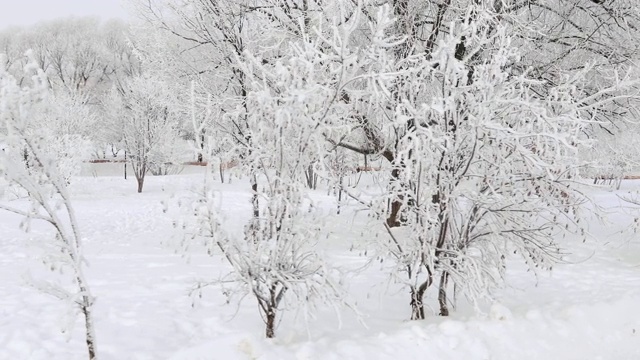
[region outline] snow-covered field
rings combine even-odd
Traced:
[[[629,360],[640,359],[640,237],[624,231],[631,219],[621,210],[611,211],[608,224],[591,223],[592,240],[562,239],[562,243],[571,254],[550,273],[535,277],[515,260],[509,270],[507,286],[496,293],[496,303],[483,305],[479,314],[462,300],[450,318],[431,315],[425,321],[409,321],[408,295],[389,279],[379,264],[363,268],[366,262],[358,251],[366,214],[348,206],[341,216],[334,215],[335,200],[320,189],[312,196],[325,210],[327,235],[318,247],[331,261],[350,271],[345,282],[361,316],[343,308],[337,315],[334,309],[319,307],[316,319],[306,320],[292,312],[285,313],[274,340],[263,340],[263,324],[254,301],[248,296],[240,305],[228,302],[218,287],[205,288],[201,297],[190,292],[198,281],[214,280],[229,270],[218,255],[210,257],[194,248],[186,255],[179,251],[173,225],[176,199],[202,181],[202,169],[190,169],[177,176],[147,177],[143,194],[136,194],[135,179],[124,180],[119,176],[85,176],[74,179],[71,191],[84,238],[85,255],[89,263],[87,276],[97,301],[95,311],[98,350],[102,359],[464,359],[577,359]],[[41,243],[47,241],[48,227],[34,222],[28,235],[19,229],[20,216],[0,212],[0,359],[86,359],[81,318],[70,316],[66,304],[29,286],[32,279],[65,277],[43,266]],[[217,184],[229,226],[239,230],[250,211],[248,184],[239,180],[231,184]],[[620,203],[617,194],[640,189],[640,181],[627,181],[621,191],[594,190],[594,197],[603,207],[612,208]],[[429,305],[436,305],[432,292]]]

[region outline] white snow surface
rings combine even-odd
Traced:
[[[627,211],[614,208],[620,204],[618,194],[640,190],[640,181],[628,181],[619,192],[602,189],[592,190],[598,204],[611,209],[608,224],[590,223],[592,237],[585,242],[568,237],[561,242],[570,255],[551,272],[533,276],[515,258],[508,272],[507,285],[495,294],[495,302],[482,304],[477,312],[462,299],[450,318],[435,317],[437,303],[431,291],[427,320],[409,321],[409,295],[383,271],[384,263],[367,266],[362,253],[362,227],[367,225],[367,215],[354,203],[343,208],[342,216],[335,216],[336,200],[321,189],[312,193],[313,200],[325,210],[325,235],[317,250],[348,273],[344,283],[360,314],[347,309],[320,308],[316,318],[308,320],[291,312],[284,313],[273,340],[263,339],[264,328],[254,300],[247,296],[240,305],[228,303],[219,286],[206,287],[200,296],[189,294],[198,281],[212,281],[229,271],[221,256],[192,249],[185,255],[177,249],[174,226],[175,200],[203,181],[201,169],[173,176],[147,177],[143,194],[136,194],[135,179],[125,180],[118,176],[76,177],[70,189],[84,239],[88,281],[96,298],[95,317],[99,357],[103,359],[430,359],[500,360],[513,359],[568,359],[640,360],[640,237],[626,230],[632,220]],[[60,279],[68,275],[51,272],[43,263],[40,243],[48,240],[48,226],[34,222],[30,234],[19,230],[20,217],[4,212],[0,214],[0,359],[87,359],[81,317],[70,317],[66,304],[30,286],[28,278]],[[217,184],[227,227],[239,233],[250,212],[248,184],[240,179],[231,184]]]

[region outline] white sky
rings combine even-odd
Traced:
[[[30,25],[43,20],[51,20],[56,18],[74,16],[97,16],[103,19],[118,18],[127,19],[127,12],[122,4],[124,0],[0,0],[0,29],[15,25],[20,26]]]

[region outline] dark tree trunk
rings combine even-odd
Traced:
[[[124,154],[124,178],[126,181],[127,177],[127,152],[125,149]]]
[[[312,169],[309,166],[306,171],[305,169],[305,175],[307,187],[310,189],[312,189],[312,181],[310,176],[311,176]]]
[[[411,320],[421,320],[425,319],[425,315],[423,301],[424,292],[412,286],[411,291],[411,299],[410,303],[412,311],[411,314]]]
[[[425,316],[424,315],[424,304],[422,299],[424,299],[424,294],[433,282],[433,278],[431,275],[431,271],[428,267],[427,270],[429,272],[429,276],[419,287],[411,286],[411,320],[423,320]],[[411,269],[409,269],[409,273],[411,273]]]
[[[275,327],[276,313],[275,309],[270,306],[267,311],[266,318],[266,333],[265,331],[266,338],[274,338],[275,336]]]
[[[85,340],[87,347],[89,358],[89,360],[93,360],[97,359],[97,354],[94,323],[91,310],[92,304],[92,300],[88,294],[88,289],[84,281],[82,276],[76,276],[76,281],[79,287],[80,292],[86,294],[81,296],[81,302],[78,303],[81,311],[85,318]]]
[[[199,141],[199,145],[201,152],[198,153],[197,160],[200,163],[204,162],[203,161],[203,154],[205,146],[205,135],[204,130],[203,130],[200,135]]]
[[[411,320],[420,320],[425,319],[424,305],[423,302],[424,295],[427,289],[432,283],[432,278],[429,274],[429,278],[418,287],[411,286],[411,293],[410,291],[411,299],[410,304],[412,309]]]
[[[387,225],[392,228],[400,226],[400,220],[399,216],[403,201],[403,196],[398,194],[397,199],[392,201],[391,206],[390,212],[389,216],[386,221]],[[394,169],[391,174],[391,182],[395,182],[399,181],[400,171],[399,169]]]
[[[138,184],[137,191],[139,193],[141,193],[143,189],[144,181],[144,177],[142,176],[136,176],[137,184]]]
[[[316,180],[316,175],[314,171],[313,164],[309,164],[306,171],[305,172],[305,176],[307,181],[307,185],[309,189],[316,189],[315,178]]]
[[[257,178],[255,174],[252,175],[251,187],[253,196],[252,194],[252,201],[253,215],[254,219],[260,218],[259,217],[259,206],[258,189]]]
[[[400,226],[399,213],[400,210],[402,206],[402,201],[400,200],[394,200],[391,204],[391,211],[389,216],[386,221],[388,226],[392,228]]]
[[[337,214],[340,214],[342,201],[343,182],[344,177],[341,176],[340,178],[338,192],[338,199]]]
[[[94,340],[93,320],[90,311],[90,304],[89,299],[85,296],[83,296],[83,301],[82,312],[85,317],[86,342],[86,343],[89,356],[89,360],[93,360],[97,358],[95,339]]]
[[[438,299],[440,307],[440,316],[449,316],[449,312],[447,304],[447,294],[448,276],[449,278],[448,272],[444,271],[441,276],[440,280],[439,289]]]
[[[252,205],[252,217],[249,223],[247,230],[247,238],[255,243],[259,240],[257,235],[259,228],[259,217],[260,215],[258,190],[257,177],[255,173],[250,176],[251,184],[252,195],[251,199]]]

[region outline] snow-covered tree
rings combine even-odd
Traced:
[[[311,169],[331,174],[327,166],[340,155],[327,152],[338,149],[381,159],[387,187],[382,194],[350,195],[371,207],[373,220],[380,220],[388,239],[382,256],[394,256],[411,293],[412,318],[424,318],[422,303],[424,291],[439,278],[441,314],[447,315],[447,292],[450,282],[475,301],[501,279],[504,255],[516,248],[534,266],[551,262],[558,252],[550,232],[571,222],[584,199],[575,185],[579,160],[576,155],[586,143],[585,136],[595,127],[604,127],[633,113],[623,110],[637,107],[635,62],[640,48],[637,6],[631,1],[606,2],[593,0],[505,1],[454,0],[441,2],[400,0],[378,2],[238,1],[213,2],[193,0],[184,2],[164,1],[167,11],[145,1],[149,21],[185,41],[177,46],[190,56],[191,75],[209,74],[206,81],[196,75],[205,94],[207,87],[222,116],[213,125],[236,146],[230,148],[251,176],[255,223],[260,217],[258,175],[273,167],[273,145],[262,142],[272,126],[267,120],[271,114],[288,114],[300,122],[292,139],[305,139],[305,145],[288,150],[299,157],[288,161],[312,179]],[[251,117],[262,112],[260,124],[254,123]],[[297,183],[299,179],[289,173],[287,182]]]
[[[594,184],[605,184],[619,188],[623,179],[630,176],[637,176],[640,170],[640,148],[637,140],[640,135],[640,126],[633,108],[626,108],[621,110],[630,114],[625,117],[626,121],[620,121],[613,124],[607,123],[600,127],[593,127],[588,133],[588,137],[594,142],[594,146],[587,151],[581,153],[581,158],[585,160],[590,159],[592,164],[581,172],[582,176],[594,179]]]
[[[142,192],[145,177],[147,173],[156,170],[161,171],[162,167],[170,166],[179,155],[176,143],[179,128],[178,117],[175,104],[176,100],[174,95],[166,83],[150,74],[143,74],[120,83],[111,93],[110,103],[114,108],[112,122],[120,130],[128,159],[137,180],[137,192]]]
[[[282,311],[293,308],[311,310],[313,301],[332,303],[343,301],[338,277],[314,250],[321,233],[320,223],[312,202],[307,196],[305,169],[328,145],[315,125],[327,114],[320,111],[327,108],[325,101],[330,96],[336,98],[336,90],[314,82],[316,66],[324,66],[319,58],[313,58],[316,43],[301,47],[293,46],[292,51],[299,56],[290,60],[288,67],[279,62],[269,65],[251,56],[242,64],[244,73],[253,90],[247,94],[246,126],[251,134],[251,147],[239,161],[241,169],[254,176],[257,184],[255,196],[260,199],[260,206],[245,226],[243,238],[236,238],[223,231],[222,216],[208,186],[186,211],[195,215],[196,221],[187,226],[188,234],[197,239],[204,238],[212,248],[217,248],[233,268],[233,272],[225,279],[240,285],[238,291],[253,294],[266,323],[266,337],[275,337],[276,319]]]
[[[67,284],[43,282],[37,286],[45,292],[67,302],[84,316],[86,343],[90,360],[97,358],[96,341],[92,311],[94,300],[84,274],[85,261],[82,251],[81,233],[67,188],[67,179],[61,170],[58,159],[52,151],[47,138],[38,135],[33,129],[33,120],[50,111],[51,103],[46,99],[49,95],[46,76],[36,63],[30,53],[24,71],[30,77],[28,86],[20,87],[16,79],[0,67],[0,119],[6,127],[0,138],[4,149],[0,153],[0,175],[11,184],[18,186],[28,194],[29,207],[3,202],[0,208],[24,216],[23,226],[28,230],[30,221],[34,220],[48,222],[55,231],[55,236],[50,242],[46,242],[46,261],[53,269],[70,270],[70,277]]]
[[[531,206],[552,183],[557,188],[546,197],[578,204],[570,198],[574,191],[559,191],[561,187],[572,183],[575,172],[570,165],[580,163],[560,160],[574,154],[580,143],[580,133],[590,126],[603,125],[612,113],[608,108],[627,99],[636,99],[636,82],[627,80],[638,44],[632,36],[638,16],[625,2],[613,5],[627,19],[627,23],[613,23],[606,13],[613,10],[612,6],[583,1],[588,11],[572,2],[558,1],[543,5],[536,2],[492,3],[462,1],[446,2],[434,7],[395,0],[390,6],[396,21],[389,21],[390,16],[373,21],[369,7],[362,8],[371,23],[389,22],[385,32],[376,32],[379,27],[372,26],[371,37],[375,40],[393,34],[371,57],[373,66],[362,70],[381,74],[368,84],[344,88],[343,101],[354,110],[338,124],[351,124],[348,134],[330,139],[336,145],[364,154],[380,155],[389,162],[390,185],[386,200],[379,203],[376,217],[387,216],[386,227],[398,252],[396,256],[400,262],[407,261],[396,240],[420,232],[416,228],[402,236],[395,236],[418,218],[431,233],[418,241],[424,245],[408,248],[409,254],[429,254],[425,247],[435,245],[437,255],[431,254],[435,267],[444,266],[448,237],[455,233],[462,234],[463,218],[484,221],[476,215],[465,217],[466,209],[474,205],[467,200],[459,205],[460,197],[471,196],[460,189],[468,186],[463,179],[453,180],[479,163],[475,156],[484,156],[483,161],[490,158],[471,146],[478,135],[469,129],[473,119],[481,118],[475,111],[493,112],[494,121],[505,121],[501,126],[515,133],[541,132],[536,137],[545,138],[550,132],[546,129],[527,129],[537,123],[528,119],[526,125],[513,120],[540,111],[553,118],[546,120],[563,136],[552,135],[558,145],[541,145],[529,137],[529,144],[506,148],[532,150],[534,158],[553,168],[542,179],[529,167],[519,175],[533,179],[526,183],[533,187],[524,202]],[[416,265],[404,268],[409,275],[413,271],[426,273],[427,277],[412,287],[413,318],[421,318],[422,293],[434,280],[433,268],[421,269],[427,256]],[[497,110],[506,105],[479,101],[494,91],[509,91],[502,96],[522,97],[502,113]],[[453,270],[462,267],[454,261],[453,268],[440,272],[441,313],[446,315],[446,286]],[[567,34],[558,30],[567,25],[583,45],[572,46],[573,41],[557,41]],[[473,175],[478,179],[491,178],[489,167]],[[551,203],[536,208],[535,214],[555,208]],[[461,274],[459,280],[470,281],[469,274],[479,274],[477,267],[474,272]],[[515,214],[522,210],[510,205],[505,213]],[[498,185],[488,181],[488,191],[497,191]],[[347,47],[343,40],[331,47],[343,49]],[[618,60],[602,55],[603,47]],[[603,41],[597,42],[588,34],[597,34]],[[506,167],[500,171],[512,182]],[[493,138],[486,148],[499,145]],[[547,229],[540,227],[535,235],[544,234]],[[488,68],[493,70],[489,75],[478,72]],[[508,164],[515,157],[510,155],[504,162]],[[586,53],[599,56],[592,60]],[[423,152],[412,146],[418,143]],[[620,38],[629,40],[620,45]],[[507,56],[514,48],[521,49]],[[511,230],[519,236],[524,232]],[[426,207],[420,211],[416,204]],[[587,79],[598,78],[598,83]],[[573,120],[565,122],[570,114]],[[454,220],[458,230],[452,228]]]
[[[513,69],[518,64],[520,56],[504,29],[498,28],[490,36],[485,32],[488,24],[476,19],[456,29],[433,52],[432,59],[378,85],[390,88],[402,84],[401,93],[414,96],[397,104],[394,110],[394,123],[385,124],[392,129],[400,125],[405,131],[394,146],[395,154],[391,167],[393,175],[388,195],[370,203],[378,214],[385,214],[387,201],[400,202],[396,224],[384,223],[391,240],[382,243],[384,251],[395,259],[399,271],[403,272],[411,294],[412,319],[424,318],[423,299],[425,291],[438,280],[440,315],[449,315],[447,292],[450,282],[473,302],[500,283],[504,273],[507,255],[513,252],[520,253],[532,268],[543,267],[550,268],[561,255],[554,237],[569,225],[575,230],[574,216],[584,200],[574,185],[579,163],[577,154],[582,144],[581,133],[590,123],[582,118],[578,88],[583,86],[582,76],[568,77],[558,85],[548,87],[549,96],[534,96],[541,82]],[[470,67],[455,53],[462,38],[476,49],[491,49],[485,61]],[[406,60],[420,63],[419,59],[409,56]]]
[[[213,105],[223,116],[213,119],[215,129],[195,129],[194,138],[202,137],[202,131],[219,134],[232,141],[232,145],[226,154],[218,154],[220,158],[244,157],[252,151],[252,134],[247,124],[248,103],[247,96],[251,89],[247,77],[239,63],[247,50],[253,51],[271,38],[260,29],[261,21],[249,4],[243,1],[222,1],[214,2],[202,0],[178,1],[169,0],[154,2],[140,1],[140,13],[151,24],[178,40],[169,55],[182,60],[182,65],[173,70],[197,82],[196,89],[200,97],[214,96]],[[257,218],[259,211],[256,176],[255,171],[249,174],[251,181],[251,190],[254,194],[253,201],[253,213]],[[174,52],[179,52],[180,56],[175,56]]]
[[[447,34],[431,45],[427,54],[407,48],[407,37],[392,35],[399,23],[391,18],[392,8],[382,7],[375,18],[361,17],[370,30],[370,41],[364,44],[353,35],[360,23],[333,26],[333,36],[307,37],[271,70],[282,78],[260,77],[273,99],[273,113],[288,113],[293,109],[304,109],[304,115],[296,113],[295,119],[314,119],[304,127],[312,140],[321,133],[333,146],[386,158],[389,184],[386,193],[366,197],[350,194],[371,208],[373,220],[381,220],[387,234],[380,243],[383,257],[391,256],[397,264],[394,274],[401,274],[411,294],[412,319],[424,318],[423,299],[425,292],[435,281],[439,281],[440,314],[449,315],[447,291],[451,283],[473,301],[488,294],[490,289],[501,282],[507,255],[515,251],[533,268],[550,267],[561,256],[554,237],[561,231],[580,231],[578,212],[584,200],[576,181],[580,164],[578,153],[587,142],[584,138],[585,129],[599,122],[600,110],[619,99],[637,99],[637,75],[632,71],[613,74],[595,92],[589,77],[593,66],[586,62],[579,70],[563,72],[553,81],[539,78],[531,68],[522,68],[517,36],[510,35],[511,28],[497,23],[494,10],[474,5],[462,18],[447,25]],[[281,95],[295,93],[296,104],[288,102]],[[311,148],[321,149],[311,140]]]
[[[93,141],[94,153],[99,154],[119,140],[111,138],[112,132],[104,121],[92,121],[109,115],[110,109],[101,108],[101,101],[108,93],[113,83],[138,73],[139,63],[127,41],[128,33],[128,25],[117,20],[102,22],[95,18],[69,18],[40,23],[31,27],[8,29],[0,32],[0,51],[7,53],[5,64],[7,71],[18,79],[19,84],[28,83],[29,79],[22,72],[24,61],[23,53],[28,49],[32,49],[37,62],[47,76],[49,88],[56,97],[56,102],[63,102],[65,107],[72,105],[77,116],[74,122],[84,131],[83,138]],[[83,119],[81,114],[92,114]]]
[[[204,187],[195,198],[185,199],[185,217],[180,230],[185,232],[186,247],[195,243],[204,243],[209,254],[220,254],[232,268],[231,272],[219,280],[198,284],[197,291],[207,285],[219,285],[231,300],[242,299],[248,294],[257,302],[259,311],[265,323],[265,336],[272,339],[276,334],[277,320],[287,311],[302,311],[305,317],[312,316],[316,304],[336,304],[344,301],[339,272],[332,270],[314,249],[321,233],[317,215],[308,199],[305,200],[303,184],[291,184],[272,173],[268,175],[272,181],[260,195],[264,200],[261,209],[263,215],[257,219],[253,219],[246,225],[243,237],[237,237],[223,225],[227,217],[220,209],[220,205],[211,186],[210,180],[206,180]]]
[[[302,0],[297,1],[266,0],[260,3],[231,0],[213,2],[204,0],[177,1],[173,0],[137,1],[140,14],[148,23],[160,30],[165,38],[173,39],[162,56],[173,64],[175,73],[196,83],[196,95],[201,98],[212,98],[214,113],[222,115],[211,119],[210,126],[198,129],[198,133],[191,134],[195,140],[210,139],[232,150],[225,154],[218,152],[218,158],[237,160],[248,155],[253,149],[251,128],[247,125],[247,114],[254,110],[248,108],[247,96],[253,90],[242,63],[246,53],[260,54],[261,62],[272,65],[285,54],[288,40],[301,40],[302,34],[320,19],[328,19],[341,9],[340,3],[324,4],[320,2]],[[314,184],[315,159],[300,170],[309,173],[309,184]],[[255,194],[257,185],[254,180],[250,186]]]
[[[61,92],[57,94],[52,94],[47,98],[48,106],[45,110],[33,115],[30,126],[31,135],[42,138],[48,146],[47,151],[58,160],[56,164],[61,175],[70,182],[72,177],[80,173],[83,162],[90,159],[92,148],[93,128],[99,121],[93,107],[87,106],[86,97],[78,95],[74,97],[67,93]]]

